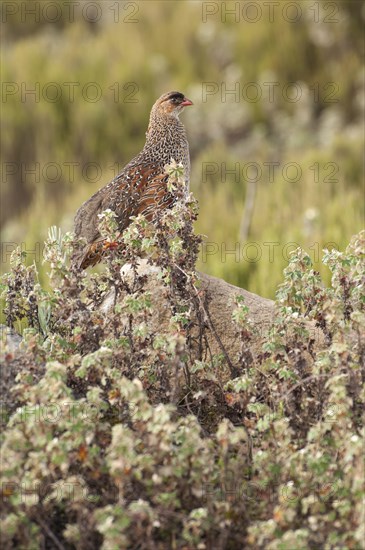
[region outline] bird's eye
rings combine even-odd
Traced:
[[[175,105],[180,104],[183,99],[183,97],[178,94],[173,94],[175,95],[170,96],[170,102]]]

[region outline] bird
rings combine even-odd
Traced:
[[[108,208],[114,212],[119,231],[121,235],[131,222],[132,217],[141,214],[149,221],[153,221],[158,212],[172,207],[176,200],[172,192],[167,189],[168,175],[165,170],[166,165],[174,161],[183,167],[186,194],[189,194],[190,170],[189,146],[185,128],[179,117],[185,107],[193,105],[193,102],[182,93],[177,91],[171,91],[158,98],[151,109],[144,148],[122,170],[115,178],[84,202],[77,211],[74,221],[74,233],[76,238],[85,240],[87,245],[75,249],[71,263],[79,269],[83,270],[100,262],[110,246],[101,235],[98,228],[100,221],[99,215]]]

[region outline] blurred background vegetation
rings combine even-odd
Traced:
[[[320,271],[321,250],[327,245],[344,249],[351,236],[363,227],[363,133],[364,101],[363,28],[365,13],[363,1],[306,1],[269,3],[225,2],[227,10],[237,10],[232,14],[224,12],[224,2],[160,1],[121,2],[115,1],[40,2],[2,2],[2,46],[1,155],[2,176],[1,195],[2,269],[7,271],[10,249],[21,242],[30,262],[41,262],[39,251],[50,225],[57,225],[67,232],[72,229],[74,214],[81,203],[107,182],[142,148],[151,105],[160,94],[171,89],[181,90],[195,102],[182,116],[190,141],[192,166],[191,189],[200,202],[200,216],[195,230],[205,235],[198,268],[266,297],[273,297],[291,250],[297,244],[305,248]]]

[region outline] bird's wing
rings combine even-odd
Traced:
[[[137,165],[124,172],[114,180],[113,191],[105,200],[104,210],[108,204],[112,203],[114,207],[108,206],[117,213],[119,227],[122,232],[129,225],[131,216],[142,214],[150,221],[152,220],[154,211],[160,207],[168,207],[166,201],[163,205],[164,199],[173,199],[172,195],[167,191],[166,184],[168,177],[161,166],[156,163],[148,163],[148,165]]]
[[[128,167],[114,180],[95,194],[81,206],[75,217],[75,230],[76,236],[84,237],[88,243],[75,258],[78,267],[84,269],[99,262],[106,250],[110,247],[101,236],[98,230],[99,219],[97,215],[109,208],[116,213],[120,232],[124,231],[129,224],[131,216],[144,215],[148,221],[152,221],[156,212],[170,207],[174,201],[174,196],[168,192],[166,184],[168,177],[161,166],[156,163],[148,163],[148,165],[136,165]]]

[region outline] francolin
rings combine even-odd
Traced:
[[[172,91],[163,95],[156,101],[151,110],[145,145],[139,154],[128,163],[118,176],[98,191],[89,199],[81,205],[75,216],[75,236],[86,240],[86,246],[75,252],[73,260],[78,268],[84,269],[99,262],[108,248],[98,229],[99,219],[98,215],[108,208],[115,213],[119,232],[123,232],[129,224],[132,216],[143,214],[148,221],[153,221],[157,212],[171,207],[176,200],[173,194],[167,190],[168,176],[163,168],[173,160],[182,164],[184,171],[184,176],[187,194],[189,189],[190,169],[189,147],[184,126],[178,117],[186,106],[191,106],[192,102],[181,93],[176,91]]]

